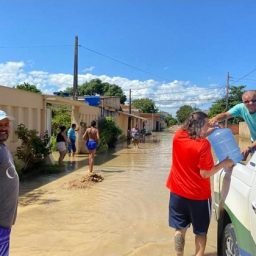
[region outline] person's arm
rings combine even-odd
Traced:
[[[88,140],[88,129],[86,129],[85,133],[84,133],[82,138],[86,141]]]
[[[221,169],[224,168],[225,170],[229,170],[231,171],[234,165],[234,162],[230,159],[227,158],[225,159],[214,166],[213,167],[210,171],[202,170],[200,170],[200,175],[204,178],[208,178],[216,173]]]
[[[213,126],[217,124],[218,124],[218,122],[224,121],[226,119],[232,118],[232,115],[227,111],[228,112],[221,113],[210,119],[209,118],[209,123],[212,127]]]
[[[65,130],[63,133],[62,131],[62,135],[66,143],[68,140]]]

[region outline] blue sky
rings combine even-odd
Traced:
[[[74,47],[75,35],[79,40],[79,84],[95,78],[121,86],[126,94],[131,88],[133,99],[148,97],[154,100],[159,109],[175,114],[176,110],[185,103],[206,110],[215,99],[222,97],[225,92],[227,73],[231,75],[230,85],[246,85],[246,89],[255,89],[256,77],[256,20],[255,16],[256,2],[248,0],[214,0],[210,1],[176,0],[53,0],[0,0],[0,85],[12,87],[20,83],[27,82],[34,84],[45,93],[50,94],[56,91],[72,86],[73,78]]]

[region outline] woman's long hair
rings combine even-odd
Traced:
[[[190,115],[185,121],[182,127],[182,129],[186,130],[191,138],[194,139],[200,138],[201,136],[200,137],[202,127],[205,125],[206,121],[207,118],[208,120],[208,116],[206,113],[199,111],[198,111],[190,114]]]

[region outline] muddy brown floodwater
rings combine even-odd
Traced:
[[[174,255],[173,232],[168,226],[168,208],[169,192],[164,185],[169,172],[171,157],[171,146],[172,134],[163,132],[148,136],[145,143],[141,143],[138,149],[119,146],[115,151],[96,155],[95,172],[105,177],[102,182],[94,183],[82,189],[68,189],[67,185],[70,181],[82,179],[88,169],[87,162],[87,156],[78,156],[74,159],[65,158],[66,170],[59,174],[45,175],[21,182],[20,201],[17,220],[12,230],[10,255],[15,256],[128,256],[166,256]],[[213,215],[208,238],[206,256],[216,256],[216,222]],[[190,229],[187,235],[185,255],[193,255],[194,249],[194,237]]]

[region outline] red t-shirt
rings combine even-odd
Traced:
[[[173,142],[172,164],[166,186],[174,193],[178,195],[189,199],[196,200],[205,200],[211,197],[210,178],[203,178],[200,174],[200,170],[210,170],[214,167],[214,163],[211,151],[211,147],[209,141],[205,138],[191,139],[186,131],[181,129],[177,131],[174,137]]]

